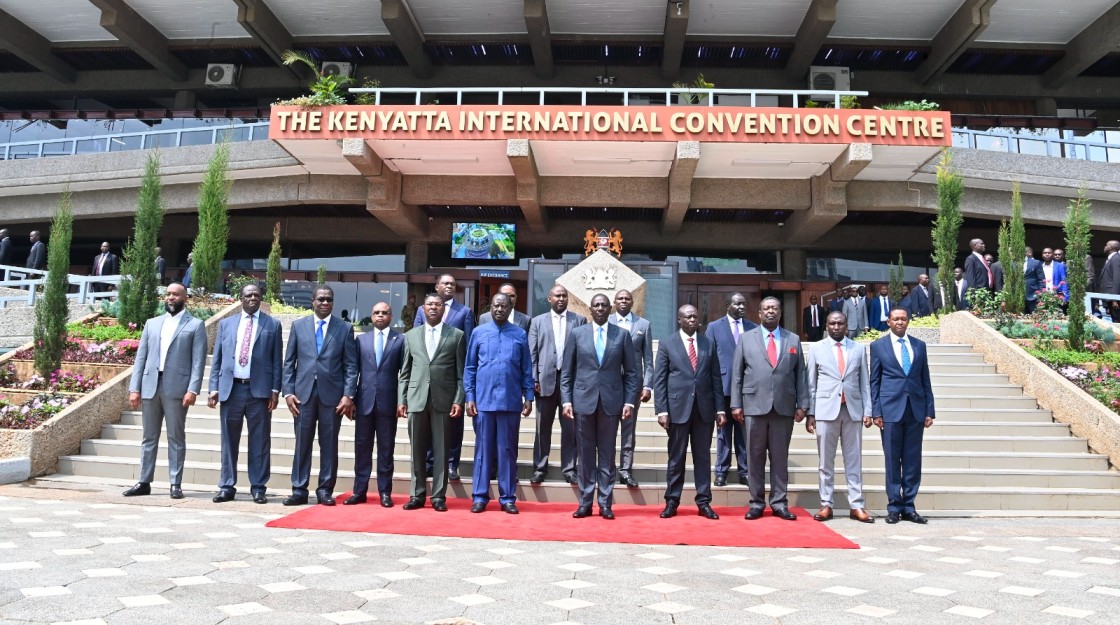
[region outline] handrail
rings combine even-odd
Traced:
[[[1120,144],[1111,144],[1107,142],[1084,139],[1069,139],[1039,135],[1030,135],[1008,131],[989,130],[983,131],[964,128],[952,128],[954,146],[972,149],[995,151],[1003,151],[1014,154],[1034,154],[1043,156],[1111,163],[1120,161]],[[1043,144],[1045,154],[1022,149],[1025,141],[1028,145],[1035,143]],[[1093,157],[1092,148],[1103,151],[1103,159]],[[998,141],[990,143],[988,148],[981,139],[993,139]],[[957,140],[958,136],[963,139],[963,145],[958,145]],[[1114,156],[1113,151],[1118,151]]]
[[[39,298],[38,287],[46,283],[48,271],[9,265],[0,265],[0,287],[26,289],[28,294],[0,296],[0,308],[7,308],[8,302],[23,302],[33,307]],[[122,275],[87,276],[67,273],[67,285],[77,287],[77,292],[65,294],[67,298],[81,304],[94,303],[98,300],[118,296],[117,290],[95,290],[95,284],[120,285]],[[28,276],[38,276],[33,278]]]
[[[219,126],[111,133],[87,136],[54,138],[19,142],[0,143],[0,160],[11,160],[15,158],[41,158],[48,156],[77,155],[79,142],[102,142],[104,145],[82,153],[102,153],[116,151],[128,151],[136,149],[145,149],[145,138],[152,137],[174,136],[173,145],[165,146],[160,141],[158,145],[149,147],[182,147],[183,134],[210,133],[208,144],[215,144],[224,140],[221,134],[247,127],[251,141],[255,135],[254,128],[268,128],[268,121],[235,124],[228,124]],[[66,154],[44,154],[44,148],[48,145],[70,143]],[[12,156],[13,152],[23,147],[35,147],[39,148],[32,154]],[[140,146],[130,147],[124,140],[131,138],[140,138]],[[116,150],[112,150],[114,141],[126,147]],[[262,139],[268,138],[265,132]]]

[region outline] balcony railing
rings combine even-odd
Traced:
[[[1023,130],[1007,129],[975,130],[964,128],[953,128],[953,143],[955,147],[1091,161],[1111,163],[1120,163],[1120,131],[1098,130],[1085,137],[1075,137],[1072,130]]]
[[[352,94],[373,94],[375,104],[391,101],[403,104],[452,104],[442,99],[452,95],[455,105],[472,104],[534,104],[542,105],[551,104],[575,104],[578,95],[579,105],[586,106],[592,100],[591,104],[652,105],[670,106],[690,104],[706,106],[730,105],[735,106],[778,106],[779,98],[790,98],[795,109],[811,99],[815,101],[831,101],[834,108],[839,108],[842,97],[853,96],[860,97],[869,95],[866,91],[790,90],[756,89],[629,88],[529,87],[426,88],[349,88]],[[597,98],[605,101],[594,102]]]
[[[111,152],[158,148],[166,148],[214,144],[226,141],[236,142],[268,139],[269,121],[247,123],[234,123],[218,126],[181,128],[175,129],[109,133],[84,137],[79,136],[0,144],[0,160],[10,160]]]

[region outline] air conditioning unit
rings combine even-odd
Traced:
[[[353,68],[353,64],[346,62],[323,62],[321,65],[321,74],[325,75],[334,76],[351,77]]]
[[[205,79],[205,85],[213,87],[231,87],[235,85],[238,73],[238,69],[236,65],[230,64],[208,64]]]
[[[837,91],[850,91],[850,70],[846,67],[811,66],[808,75],[808,88],[812,90]],[[832,100],[833,96],[825,94],[811,94],[808,99],[817,100]]]

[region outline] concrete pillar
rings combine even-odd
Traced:
[[[801,280],[805,279],[806,273],[807,254],[805,249],[786,249],[781,251],[783,278],[793,280]]]
[[[173,107],[174,110],[185,110],[197,108],[197,95],[194,91],[184,90],[180,90],[175,93]]]
[[[408,273],[426,273],[429,269],[429,263],[428,244],[424,242],[407,242],[405,249],[405,271]]]
[[[1058,107],[1055,98],[1041,98],[1035,101],[1035,114],[1039,116],[1057,116],[1057,111]]]

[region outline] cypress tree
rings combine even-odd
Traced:
[[[281,272],[281,253],[280,240],[281,226],[279,221],[274,225],[273,234],[273,238],[266,268],[266,282],[265,301],[272,302],[279,302],[281,294],[280,278]]]
[[[938,269],[937,281],[944,293],[953,293],[953,274],[957,253],[957,240],[963,220],[960,206],[963,193],[963,178],[952,170],[949,152],[944,150],[937,171],[938,213],[931,233],[933,253],[932,258]],[[940,314],[951,314],[955,310],[951,301],[945,301]]]
[[[231,184],[228,177],[229,144],[220,144],[214,151],[199,189],[198,212],[199,226],[198,233],[192,249],[194,264],[192,276],[192,286],[207,291],[212,291],[218,288],[221,275],[221,265],[227,250],[229,234],[228,213],[228,195]]]
[[[1067,284],[1070,293],[1068,305],[1068,342],[1071,349],[1084,351],[1086,313],[1084,299],[1088,279],[1083,260],[1089,249],[1091,233],[1091,202],[1086,198],[1084,186],[1079,189],[1077,198],[1070,201],[1067,217],[1063,225],[1066,240],[1067,262]]]
[[[67,296],[73,221],[72,200],[71,193],[68,188],[61,194],[50,231],[48,250],[46,282],[42,299],[35,305],[35,317],[34,338],[35,342],[34,363],[36,371],[45,378],[49,378],[51,374],[59,369],[66,343],[66,326],[69,311]]]
[[[1001,239],[999,251],[999,258],[1004,268],[1004,282],[1003,293],[1007,312],[1014,314],[1022,313],[1025,308],[1025,278],[1020,268],[1025,257],[1025,227],[1022,215],[1022,205],[1019,182],[1015,181],[1012,188],[1012,207],[1011,220],[1007,225],[1006,244]]]
[[[898,262],[897,266],[892,263],[889,274],[889,278],[888,293],[891,301],[898,303],[902,301],[902,289],[905,278],[905,273],[903,255],[899,252]]]
[[[326,285],[326,273],[327,269],[325,264],[319,264],[317,272],[317,284],[322,285]]]
[[[155,272],[155,252],[163,218],[163,208],[161,196],[162,186],[158,153],[152,150],[148,157],[140,189],[134,223],[134,230],[123,251],[122,280],[119,291],[120,310],[117,317],[121,324],[134,324],[140,329],[149,318],[155,315],[159,304],[158,277]]]

